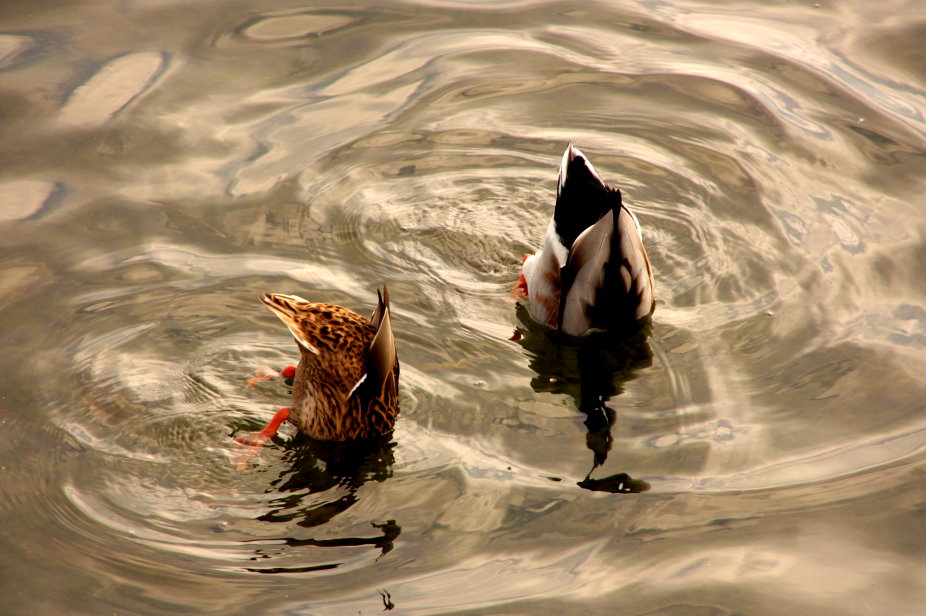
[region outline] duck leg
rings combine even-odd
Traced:
[[[266,442],[276,435],[281,424],[288,419],[292,407],[282,407],[275,413],[273,417],[264,429],[252,432],[242,436],[234,438],[235,443],[243,447],[239,447],[235,457],[238,470],[243,470],[246,466],[248,462],[260,449]]]
[[[518,281],[508,294],[507,299],[512,304],[519,301],[525,301],[528,297],[528,290],[527,281],[523,272],[519,277]],[[522,259],[522,264],[531,256],[526,254]]]
[[[259,383],[265,381],[272,380],[276,378],[291,379],[295,376],[296,366],[292,365],[287,366],[278,372],[269,366],[265,365],[260,365],[255,372],[255,376],[249,379],[247,383],[248,387],[254,387]]]
[[[528,293],[527,282],[523,273],[521,274],[517,283],[509,292],[506,299],[512,304],[516,302],[523,301],[528,298]]]

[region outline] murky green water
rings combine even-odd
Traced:
[[[919,3],[447,2],[316,6],[281,2],[159,2],[9,3],[0,10],[0,427],[0,614],[358,614],[388,610],[403,614],[920,614],[926,604],[926,258],[925,14]],[[552,208],[558,158],[568,141],[581,147],[639,215],[656,277],[658,301],[651,335],[611,346],[562,350],[522,323],[505,295],[517,278],[521,255],[537,248]],[[289,396],[283,383],[245,386],[258,364],[281,366],[298,356],[290,336],[256,298],[265,291],[288,292],[369,312],[380,284],[389,282],[402,371],[400,419],[391,442],[359,453],[280,443],[261,452],[245,472],[235,471],[230,433],[259,427]],[[587,413],[586,398],[602,395],[609,408]]]

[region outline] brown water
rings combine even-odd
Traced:
[[[0,10],[0,364],[0,614],[357,614],[383,611],[404,614],[914,615],[926,613],[926,118],[926,12],[919,2],[610,2],[436,2],[314,7],[292,2],[7,2]],[[657,282],[658,303],[650,336],[594,348],[560,348],[521,321],[504,296],[518,276],[520,256],[537,248],[552,208],[558,158],[570,140],[583,149],[608,181],[619,186],[642,222]],[[230,433],[257,428],[289,397],[285,385],[244,386],[258,364],[283,365],[298,355],[290,336],[256,297],[266,291],[288,292],[369,312],[380,284],[389,283],[402,370],[401,415],[391,443],[359,455],[279,442],[236,472]]]

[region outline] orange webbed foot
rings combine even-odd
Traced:
[[[528,284],[524,273],[521,273],[517,282],[508,294],[506,300],[507,304],[512,305],[515,303],[526,300],[528,297]],[[525,254],[522,259],[522,266],[531,255]]]
[[[274,436],[275,436],[281,424],[288,419],[291,407],[282,407],[276,412],[271,420],[265,428],[259,431],[256,431],[234,438],[236,445],[236,451],[233,457],[235,459],[237,470],[243,470],[247,467],[247,463],[255,456],[262,446]]]
[[[248,387],[253,387],[264,381],[273,380],[279,378],[286,379],[290,379],[294,377],[296,371],[296,367],[291,365],[284,368],[279,372],[266,365],[260,365],[255,372],[255,376],[249,379],[247,383]]]
[[[507,295],[506,302],[507,304],[512,305],[517,302],[526,300],[528,296],[527,282],[523,274],[521,274],[519,280]]]

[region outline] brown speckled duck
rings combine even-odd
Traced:
[[[391,324],[388,290],[385,284],[370,322],[352,310],[331,304],[310,302],[294,295],[267,294],[260,299],[286,324],[294,337],[302,355],[293,375],[292,404],[279,410],[265,429],[236,439],[240,443],[259,446],[274,435],[282,422],[287,420],[308,436],[321,440],[340,441],[368,439],[383,435],[392,430],[398,410],[397,394],[399,367]]]
[[[629,208],[623,204],[620,191],[606,185],[583,153],[570,144],[563,155],[557,188],[557,197],[553,217],[548,226],[542,249],[533,255],[524,255],[521,277],[512,294],[517,299],[526,301],[533,320],[573,336],[579,336],[598,331],[636,328],[652,314],[655,304],[652,270],[643,244],[639,223]]]

